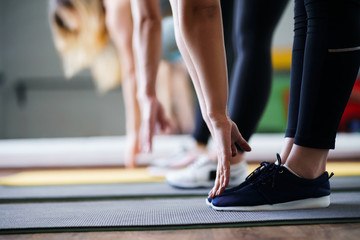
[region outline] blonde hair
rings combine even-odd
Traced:
[[[120,61],[116,50],[109,36],[105,22],[105,11],[101,0],[49,0],[50,23],[52,34],[56,49],[61,57],[66,78],[71,78],[77,73],[85,68],[91,68],[95,83],[99,92],[105,92],[118,86],[121,82],[121,74]]]

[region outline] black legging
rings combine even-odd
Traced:
[[[360,2],[356,0],[295,0],[295,17],[293,51],[292,60],[290,94],[288,122],[286,137],[294,138],[294,143],[301,146],[324,149],[334,149],[336,132],[343,112],[347,103],[359,69],[360,61]]]
[[[227,53],[228,72],[230,77],[229,106],[229,114],[231,118],[237,125],[244,138],[248,140],[255,131],[261,116],[265,108],[270,93],[272,74],[271,53],[270,55],[272,37],[276,26],[286,6],[288,0],[227,0],[221,0],[222,5],[225,45]],[[206,144],[209,138],[210,134],[205,123],[202,118],[200,109],[197,110],[195,129],[193,135],[196,141]],[[234,59],[231,53],[232,46],[234,49]],[[233,12],[233,19],[228,16]],[[231,39],[233,39],[233,47],[231,44]],[[229,26],[233,26],[232,31]]]

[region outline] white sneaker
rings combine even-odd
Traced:
[[[166,175],[166,179],[169,184],[174,187],[181,188],[211,188],[214,184],[216,176],[217,162],[211,161],[206,155],[202,155],[193,163],[187,167],[183,169],[170,171]],[[247,165],[244,160],[243,162],[237,164],[231,165],[230,174],[229,187],[237,186],[244,181],[247,176]]]
[[[206,152],[206,149],[202,150],[198,149],[198,150],[183,148],[182,150],[172,155],[157,159],[153,162],[151,166],[148,167],[148,172],[153,176],[165,176],[169,171],[181,169],[189,165],[194,162],[202,155]]]

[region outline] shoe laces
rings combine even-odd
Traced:
[[[262,173],[267,170],[267,168],[272,164],[266,161],[263,162],[261,162],[259,167],[258,167],[246,177],[245,181],[250,181],[254,179]]]
[[[277,159],[276,163],[273,163],[269,164],[266,170],[257,180],[255,184],[264,184],[269,181],[273,182],[272,183],[271,187],[275,187],[275,180],[279,173],[282,173],[282,170],[280,170],[282,161],[280,156],[277,152]]]

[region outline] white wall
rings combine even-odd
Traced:
[[[293,36],[293,22],[294,24],[293,15],[294,15],[293,10],[294,6],[294,2],[293,0],[289,0],[289,2],[285,11],[275,31],[274,37],[273,40],[273,45],[276,46],[283,46],[290,47],[292,46]]]

